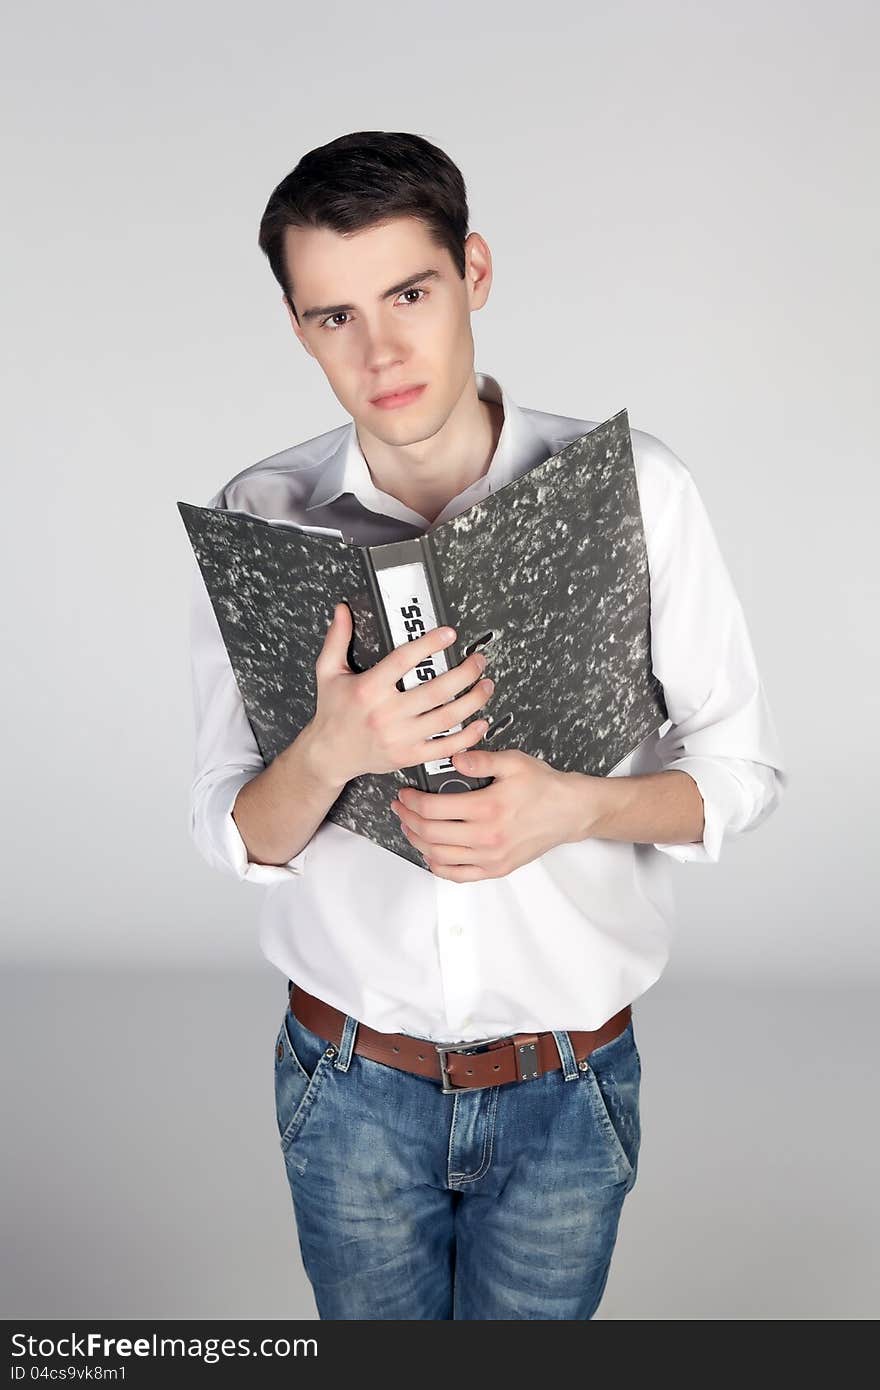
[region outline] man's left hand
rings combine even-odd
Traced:
[[[495,778],[490,786],[460,793],[434,793],[406,787],[391,804],[410,843],[422,854],[434,875],[462,882],[500,877],[533,860],[551,848],[582,836],[575,831],[572,778],[522,750],[498,750],[470,749],[452,756],[456,768],[473,776]],[[597,778],[596,818],[599,814],[599,795],[603,779]],[[576,814],[584,819],[583,789]]]

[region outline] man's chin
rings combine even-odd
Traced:
[[[420,443],[432,438],[442,427],[448,414],[438,417],[435,409],[430,412],[408,413],[408,418],[404,420],[402,412],[400,418],[394,419],[395,412],[371,411],[369,418],[356,422],[367,432],[384,443],[397,447]]]

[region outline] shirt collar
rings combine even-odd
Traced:
[[[306,512],[326,505],[345,493],[351,493],[368,509],[426,528],[440,523],[505,485],[524,468],[527,458],[530,463],[534,455],[535,433],[526,416],[494,377],[486,373],[475,372],[478,398],[502,404],[503,424],[488,471],[451,501],[432,524],[397,499],[377,488],[373,482],[352,420],[337,448],[324,464],[305,507]]]

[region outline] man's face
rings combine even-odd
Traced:
[[[296,335],[322,368],[337,399],[363,430],[392,445],[404,445],[432,437],[444,424],[473,372],[474,350],[470,313],[484,304],[491,284],[491,255],[483,238],[472,232],[465,242],[466,272],[462,280],[447,249],[434,243],[424,223],[413,217],[398,217],[345,236],[325,228],[288,227],[285,236],[285,258],[299,323],[286,305]],[[413,384],[424,388],[408,403],[385,409],[373,402],[378,394]]]

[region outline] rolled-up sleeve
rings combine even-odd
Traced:
[[[779,738],[757,666],[745,616],[704,504],[690,472],[682,466],[678,488],[652,537],[646,533],[650,572],[652,653],[653,671],[662,683],[671,727],[656,740],[655,748],[662,770],[679,769],[692,776],[705,806],[702,839],[691,843],[655,843],[655,848],[681,862],[718,863],[725,837],[755,829],[780,802],[788,784]]]
[[[189,803],[189,829],[196,848],[209,865],[247,882],[269,885],[281,883],[303,873],[309,844],[284,865],[266,865],[251,861],[232,813],[238,791],[265,767],[248,719],[218,623],[199,567],[194,556],[190,598],[190,638],[194,739],[194,761]]]

